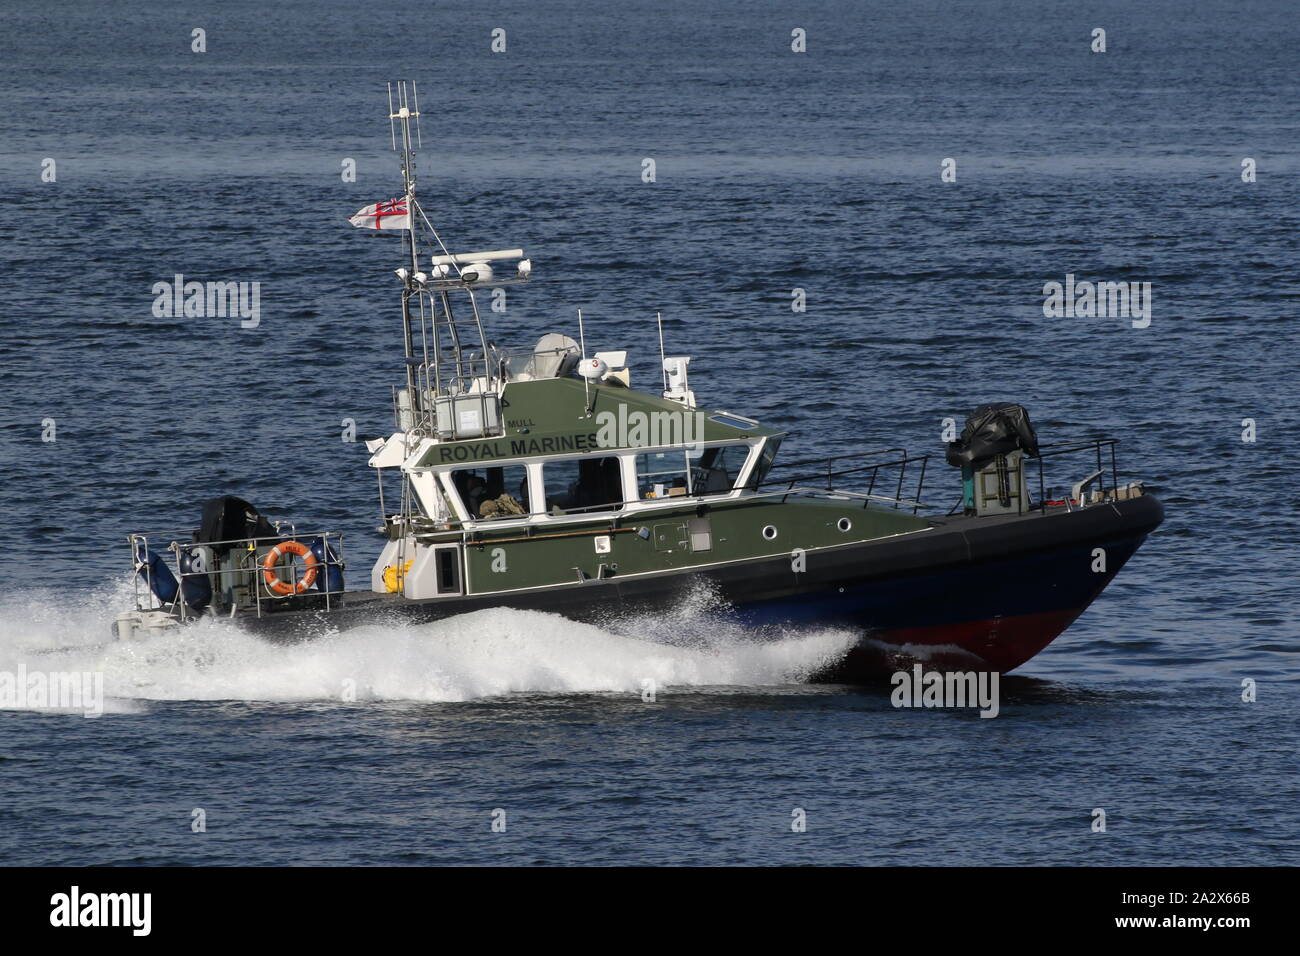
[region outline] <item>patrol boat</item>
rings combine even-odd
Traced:
[[[587,351],[580,312],[577,340],[557,332],[524,349],[499,349],[487,336],[477,298],[486,291],[529,282],[533,265],[520,248],[452,254],[416,202],[415,149],[418,142],[418,93],[402,83],[388,94],[394,146],[400,129],[404,196],[357,214],[375,228],[402,227],[400,285],[405,377],[393,389],[394,431],[366,444],[378,479],[384,546],[364,590],[345,590],[342,535],[272,521],[233,495],[208,502],[197,530],[130,535],[137,604],[115,622],[121,639],[211,616],[226,617],[273,640],[300,640],[364,623],[435,620],[492,606],[536,610],[607,624],[620,616],[676,608],[705,592],[718,610],[745,622],[756,641],[803,626],[849,627],[859,643],[819,676],[828,679],[865,679],[916,661],[943,668],[1010,671],[1036,655],[1085,610],[1162,520],[1162,506],[1137,482],[1120,484],[1113,437],[1041,445],[1023,407],[1005,403],[979,406],[944,456],[962,475],[951,509],[927,509],[921,501],[931,456],[890,449],[790,462],[777,457],[785,433],[740,413],[699,405],[689,384],[689,357],[664,354],[661,324],[657,389],[632,389],[629,357],[623,350]]]

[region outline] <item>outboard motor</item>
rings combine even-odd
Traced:
[[[1020,514],[1028,510],[1030,503],[1023,468],[1024,456],[1038,456],[1038,440],[1025,407],[1012,403],[989,403],[977,407],[969,417],[957,441],[948,443],[946,457],[949,464],[962,469],[965,514]]]
[[[249,600],[255,586],[255,575],[250,575],[248,565],[253,556],[237,543],[253,539],[266,539],[267,544],[279,543],[280,536],[269,520],[247,501],[236,496],[228,495],[204,501],[201,522],[194,536],[194,551],[207,557],[206,570],[212,574],[207,580],[214,585],[219,612],[231,605]],[[205,605],[212,600],[213,593],[210,589]],[[190,604],[190,594],[185,598]],[[204,579],[188,579],[196,582]]]
[[[194,538],[195,544],[209,544],[217,542],[256,538],[277,538],[276,530],[265,516],[244,499],[228,495],[207,500],[203,506],[201,525]],[[222,545],[213,549],[218,557],[230,549],[230,545]]]

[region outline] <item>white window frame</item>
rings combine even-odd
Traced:
[[[538,457],[525,459],[493,459],[470,463],[459,463],[459,467],[431,469],[465,530],[536,525],[578,523],[651,511],[682,507],[685,502],[709,502],[739,498],[747,492],[745,488],[768,436],[751,436],[694,443],[691,447],[702,451],[708,448],[744,444],[749,446],[749,452],[730,490],[713,494],[671,497],[659,499],[640,499],[636,459],[643,454],[681,450],[685,458],[686,446],[674,445],[627,448],[594,449],[583,455]],[[622,509],[555,515],[544,512],[509,518],[483,519],[469,516],[452,478],[452,472],[476,468],[524,465],[529,486],[529,500],[546,502],[543,468],[549,462],[576,460],[593,457],[613,457],[620,461],[623,497]]]
[[[595,449],[582,455],[562,456],[550,456],[536,460],[534,464],[536,468],[535,477],[530,478],[530,492],[533,487],[540,488],[544,509],[543,517],[551,519],[600,517],[608,512],[597,510],[589,510],[582,513],[571,513],[559,515],[550,514],[548,501],[545,490],[544,468],[549,463],[576,461],[598,458],[614,458],[619,461],[620,473],[620,484],[623,495],[622,508],[608,508],[609,514],[622,514],[635,498],[629,499],[628,490],[627,460],[620,449]]]
[[[629,477],[631,497],[625,507],[623,513],[659,510],[675,507],[680,508],[684,501],[704,503],[739,498],[746,492],[745,484],[756,463],[758,451],[763,446],[764,436],[756,436],[748,439],[729,439],[695,443],[692,447],[702,449],[741,444],[749,445],[748,455],[730,490],[713,494],[670,497],[659,499],[638,499],[639,487],[636,471],[636,458],[643,454],[680,449],[684,450],[683,446],[663,446],[629,449],[627,455],[631,473]]]
[[[471,516],[455,485],[452,473],[459,471],[498,467],[524,466],[529,490],[528,496],[530,503],[536,496],[534,492],[541,474],[535,473],[532,461],[518,459],[487,459],[474,464],[460,463],[458,467],[437,470],[433,472],[454,510],[459,521],[468,526],[489,525],[493,527],[521,524],[525,522],[527,515],[504,519],[500,518],[484,519],[478,516]]]

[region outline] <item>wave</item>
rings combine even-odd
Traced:
[[[30,592],[0,597],[0,672],[102,674],[105,712],[140,712],[140,702],[205,700],[362,702],[371,701],[457,702],[514,694],[641,693],[651,690],[788,684],[798,682],[840,659],[857,639],[848,631],[828,629],[793,632],[755,632],[727,619],[707,594],[685,603],[675,614],[622,618],[604,627],[576,623],[555,614],[492,608],[431,623],[367,625],[295,645],[274,645],[241,630],[235,622],[207,618],[186,627],[129,641],[112,640],[109,629],[114,615],[131,604],[130,584],[100,592]],[[10,701],[0,707],[47,710]]]

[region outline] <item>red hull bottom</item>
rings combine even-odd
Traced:
[[[859,679],[884,676],[917,663],[942,669],[1008,672],[1028,661],[1046,647],[1082,613],[1083,608],[877,632],[870,635],[825,677],[832,679]]]

